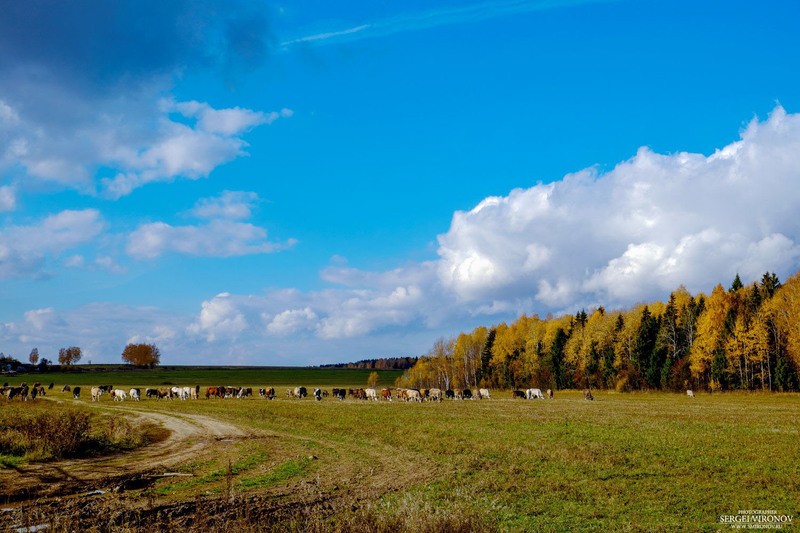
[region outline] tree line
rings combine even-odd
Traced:
[[[691,294],[683,285],[671,293],[668,301],[641,304],[627,310],[608,312],[602,307],[559,317],[520,316],[513,324],[502,323],[489,328],[482,326],[453,338],[437,340],[429,352],[397,381],[398,386],[465,388],[478,386],[504,389],[534,386],[553,389],[582,388],[614,389],[620,392],[638,390],[748,390],[797,391],[800,384],[800,272],[781,283],[776,274],[767,272],[757,281],[745,287],[738,274],[728,290],[719,284],[708,294]]]
[[[121,355],[123,361],[134,366],[153,368],[160,363],[160,352],[156,344],[138,343],[129,343],[125,347]],[[79,362],[83,355],[82,348],[75,346],[60,348],[58,355],[58,363],[63,366],[69,367]],[[52,363],[49,359],[40,357],[38,348],[34,347],[29,354],[28,359],[31,366],[38,367],[42,370],[46,370]],[[17,369],[22,363],[10,356],[0,353],[0,364],[4,365],[13,370]]]
[[[384,357],[386,358],[368,359],[362,360],[355,362],[328,364],[320,365],[320,368],[335,368],[358,369],[393,370],[402,370],[412,368],[418,361],[418,357]]]

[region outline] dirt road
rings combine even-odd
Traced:
[[[52,463],[30,464],[14,468],[0,470],[0,502],[11,502],[58,495],[63,496],[86,493],[98,490],[107,491],[119,488],[121,484],[134,484],[146,478],[167,473],[171,467],[195,458],[213,445],[250,437],[252,433],[217,419],[195,414],[167,414],[162,412],[134,411],[127,405],[123,412],[144,421],[149,421],[159,424],[170,432],[166,439],[135,451],[101,458],[57,461]],[[124,410],[117,408],[104,406],[104,410]]]

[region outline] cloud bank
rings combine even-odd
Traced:
[[[591,168],[568,176],[558,182],[513,191],[506,197],[487,198],[472,210],[455,214],[449,231],[439,237],[439,280],[462,302],[484,303],[490,298],[535,309],[566,310],[595,305],[623,306],[665,295],[682,283],[694,290],[707,290],[715,282],[731,279],[738,271],[745,279],[754,279],[767,270],[788,273],[798,266],[800,225],[793,212],[800,198],[800,115],[789,115],[778,106],[766,122],[752,121],[741,134],[741,139],[708,156],[686,153],[662,155],[645,148],[604,175]]]

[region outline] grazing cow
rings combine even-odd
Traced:
[[[30,399],[34,401],[39,393],[39,391],[40,387],[33,387],[30,391]]]
[[[553,391],[552,389],[547,389],[546,394],[547,392],[547,396],[549,399],[553,399],[554,396]]]
[[[437,388],[432,388],[429,392],[429,401],[441,402],[442,400],[442,393],[441,389]]]
[[[359,388],[357,389],[349,389],[349,394],[355,398],[358,399],[367,399],[366,393],[364,389],[363,388]]]
[[[445,392],[445,398],[448,399],[455,399],[455,392],[451,389],[447,389]]]
[[[186,399],[190,399],[192,394],[193,388],[191,387],[186,386],[181,389],[181,399],[186,400]]]
[[[81,387],[77,386],[72,389],[73,397],[75,399],[80,399]]]
[[[118,389],[114,389],[112,392],[112,397],[114,401],[123,401],[127,398],[127,394],[124,390]]]
[[[98,401],[104,392],[105,392],[103,388],[99,387],[92,387],[91,390],[91,397],[93,402]]]
[[[260,388],[259,391],[260,397],[272,400],[275,396],[275,393],[274,388]]]
[[[195,387],[191,389],[191,392],[190,397],[193,399],[199,399],[200,391],[200,387],[201,386],[197,385]]]
[[[321,401],[322,399],[322,393],[321,389],[317,388],[315,388],[314,391],[314,397],[316,401]]]
[[[482,399],[491,399],[490,393],[489,389],[485,388],[481,388],[480,390],[479,388],[479,397]]]
[[[300,399],[301,399],[307,396],[307,391],[306,387],[295,387],[294,391],[293,392],[294,396]]]
[[[210,387],[206,387],[206,399],[208,399],[212,396],[216,397],[221,398],[223,394],[223,392],[220,387],[214,386]]]
[[[409,389],[407,390],[406,391],[407,401],[413,401],[418,402],[422,401],[422,398],[419,390],[415,389]]]
[[[377,401],[378,397],[376,389],[372,388],[366,388],[365,391],[366,399],[369,400],[373,400]]]
[[[469,389],[464,389],[462,392],[462,398],[465,399],[473,399],[473,395],[471,390]]]
[[[535,388],[530,388],[532,389],[527,389],[526,394],[526,398],[529,399],[543,399],[545,398],[543,393],[542,393],[541,389]]]
[[[54,382],[51,382],[48,387],[48,390],[52,390],[54,387]]]
[[[691,390],[687,390],[686,393],[688,397],[693,398],[695,397],[694,392]]]
[[[159,388],[157,392],[158,394],[158,399],[167,399],[171,400],[172,398],[172,391],[168,388]]]
[[[146,398],[154,398],[158,399],[158,390],[153,388],[146,388],[145,393]]]
[[[402,400],[406,401],[408,400],[408,396],[407,389],[402,388],[398,388],[396,389],[396,393],[395,395],[398,400]]]
[[[392,397],[391,390],[388,388],[383,388],[381,391],[381,399],[389,401],[392,401]]]
[[[19,387],[10,387],[6,389],[6,396],[8,400],[13,400],[14,398],[18,398],[22,401],[26,401],[28,397],[28,389],[27,385],[23,385]]]
[[[525,399],[527,398],[526,391],[518,390],[512,390],[512,398],[518,398]]]
[[[62,394],[64,392],[70,392],[71,389],[69,385],[64,385],[61,390]]]
[[[332,394],[334,398],[336,398],[340,400],[344,400],[346,396],[346,389],[340,388],[333,388],[332,390]]]
[[[104,392],[108,394],[110,394],[113,389],[113,386],[111,385],[105,385],[98,387],[100,389]]]
[[[252,396],[252,388],[248,387],[246,388],[241,388],[237,394],[237,398],[244,398],[250,396]]]
[[[129,397],[130,395],[131,400],[138,401],[136,402],[140,401],[140,389],[138,388],[131,388],[129,392]]]
[[[593,396],[590,390],[591,389],[586,389],[582,392],[584,393],[584,398],[587,400],[594,400]]]

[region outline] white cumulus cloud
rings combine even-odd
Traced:
[[[657,154],[644,147],[633,157],[603,175],[591,168],[565,177],[562,181],[512,191],[508,196],[488,198],[470,211],[455,213],[449,231],[439,236],[439,282],[461,301],[485,304],[488,300],[521,301],[531,298],[531,310],[571,308],[595,304],[617,306],[662,296],[682,283],[696,290],[708,290],[716,281],[732,279],[736,272],[751,280],[768,270],[788,274],[798,267],[800,256],[800,222],[795,211],[800,202],[800,115],[789,115],[779,106],[764,123],[753,119],[738,140],[708,156],[693,153]]]
[[[220,293],[210,300],[202,302],[202,309],[196,322],[192,323],[187,329],[188,333],[205,335],[208,342],[212,342],[221,337],[235,337],[246,329],[248,324],[244,314],[237,307],[236,302],[229,293]]]
[[[66,210],[44,218],[41,222],[29,225],[13,225],[0,229],[0,278],[40,275],[47,259],[55,257],[64,252],[94,240],[103,230],[105,223],[98,210],[92,209],[83,210]]]
[[[163,222],[142,224],[129,235],[126,250],[128,254],[137,259],[152,259],[166,253],[177,253],[195,256],[212,257],[228,257],[275,252],[292,247],[297,242],[291,239],[283,243],[276,243],[267,240],[267,230],[249,223],[221,220],[214,220],[207,224],[197,225],[173,226]]]
[[[211,198],[200,199],[190,213],[199,218],[210,219],[219,218],[240,220],[250,218],[253,209],[259,201],[258,194],[254,192],[238,191],[229,191],[225,190],[220,196]]]

